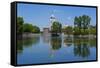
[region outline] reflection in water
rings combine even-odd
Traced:
[[[72,45],[73,41],[73,38],[69,36],[67,38],[65,35],[64,40],[64,45],[68,46],[68,47]]]
[[[23,44],[22,40],[17,40],[17,51],[18,53],[22,53],[23,49]]]
[[[80,38],[79,39],[75,38],[74,39],[74,54],[75,56],[88,57],[90,53],[89,49],[88,40],[87,41],[87,42],[84,40]]]
[[[90,46],[91,47],[96,47],[96,38],[92,39],[89,40]]]
[[[79,56],[84,58],[89,56],[90,55],[90,51],[91,43],[94,45],[92,46],[96,46],[96,45],[91,42],[95,39],[84,38],[76,37],[74,37],[74,54],[75,56]],[[95,41],[94,42],[95,44]]]
[[[50,44],[52,48],[52,50],[57,50],[61,48],[61,45],[62,41],[61,37],[51,37]]]
[[[56,37],[51,36],[50,40],[49,44],[50,42],[51,50],[50,57],[53,58],[55,54],[55,52],[61,48],[62,44],[62,38],[60,36],[56,36]]]
[[[96,43],[96,39],[83,38],[77,37],[73,37],[75,38],[71,37],[67,36],[69,37],[63,37],[63,41],[64,45],[68,46],[68,47],[73,45],[74,43],[74,51],[73,51],[75,56],[86,57],[88,57],[90,54],[90,49],[88,48],[93,47],[97,46],[95,45]],[[31,47],[31,46],[36,44],[40,42],[40,36],[35,36],[31,38],[26,38],[21,40],[17,40],[17,52],[20,53],[22,52],[24,47],[27,47],[25,48]],[[55,37],[51,36],[52,37],[48,36],[43,36],[42,39],[43,37],[43,42],[46,43],[51,46],[52,53],[54,53],[54,50],[59,50],[61,48],[62,44],[62,37],[60,36]]]
[[[24,63],[28,63],[29,60],[29,65],[31,62],[32,64],[34,60],[35,61],[39,63],[42,62],[41,60],[42,59],[47,61],[43,61],[45,62],[51,62],[51,61],[55,62],[58,61],[56,62],[60,61],[58,62],[63,61],[67,61],[69,62],[73,60],[74,61],[79,61],[77,60],[84,61],[87,59],[90,60],[95,60],[96,58],[96,38],[87,38],[89,37],[85,38],[78,37],[64,36],[55,36],[57,37],[49,36],[45,36],[40,35],[36,36],[33,36],[35,37],[19,40],[17,40],[17,46],[18,60],[19,58],[18,62],[21,63],[21,61],[24,65]],[[32,50],[31,52],[26,52],[31,49],[30,48],[31,46]],[[25,61],[26,62],[22,62],[23,58],[24,55]],[[39,58],[42,58],[40,59],[35,59],[33,58],[38,58],[39,55]],[[28,58],[26,57],[27,55],[28,57]],[[66,53],[67,52],[69,53]]]
[[[43,41],[43,42],[48,44],[50,41],[50,36],[46,35],[42,35]]]
[[[36,45],[40,40],[40,36],[35,36],[31,38],[26,38],[18,40],[17,41],[17,52],[20,53],[22,52],[24,47],[27,48],[33,46],[31,45]]]

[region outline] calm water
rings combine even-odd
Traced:
[[[75,38],[71,37],[64,36],[56,37],[40,36],[34,36],[33,38],[23,39],[23,42],[22,40],[18,40],[17,45],[17,64],[31,64],[46,63],[60,62],[64,62],[79,61],[95,60],[96,60],[96,39],[94,38],[83,38],[85,39],[74,37]]]

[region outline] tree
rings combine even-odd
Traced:
[[[25,23],[23,27],[23,31],[26,32],[35,33],[39,33],[40,32],[40,28],[34,25],[35,26],[31,25],[33,24]]]
[[[57,33],[55,34],[60,33],[61,33],[62,25],[57,21],[56,21],[52,23],[51,30],[52,33]]]
[[[89,16],[85,15],[77,17],[74,18],[74,28],[75,26],[74,30],[75,29],[74,33],[77,34],[78,32],[78,35],[83,34],[81,35],[86,34],[87,34],[87,30],[89,26],[91,19]],[[77,27],[77,31],[76,29]],[[83,31],[84,29],[84,33]]]
[[[73,28],[71,26],[67,26],[63,28],[64,34],[68,34],[69,35],[73,34]]]
[[[74,26],[77,26],[78,19],[79,18],[75,16],[74,21]]]
[[[23,25],[24,21],[22,17],[18,17],[17,20],[17,34],[19,34],[23,33]]]
[[[83,15],[82,18],[82,23],[84,31],[84,33],[86,29],[88,29],[90,22],[91,18],[89,16],[85,15]]]
[[[33,29],[33,25],[31,24],[25,23],[23,26],[23,32],[32,32]]]
[[[82,24],[81,26],[82,21],[81,23],[82,17],[80,15],[79,17],[75,17],[74,20],[74,28],[75,26],[74,30],[74,34],[79,34],[80,36],[81,32],[81,28]]]
[[[96,35],[96,26],[94,26],[90,25],[90,29],[89,30],[90,34]]]
[[[74,32],[74,35],[79,35],[80,33],[80,31],[78,27],[74,26],[73,30],[74,30],[73,34]]]
[[[40,33],[40,28],[36,26],[33,26],[32,34],[33,33]]]
[[[24,23],[24,21],[22,17],[17,17],[17,34],[22,34],[23,32],[34,33],[39,33],[40,32],[40,28],[34,25],[33,27],[33,25],[28,23]]]

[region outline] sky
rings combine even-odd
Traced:
[[[54,15],[57,21],[59,21],[62,25],[63,26],[67,25],[72,26],[74,25],[74,17],[76,16],[80,16],[85,14],[86,15],[90,16],[91,18],[91,23],[89,24],[94,25],[96,24],[96,8],[83,7],[69,6],[65,6],[51,5],[45,5],[41,4],[43,5],[37,4],[39,5],[35,4],[28,4],[18,3],[17,6],[17,17],[23,17],[25,23],[30,23],[39,27],[40,27],[41,30],[46,27],[50,27],[50,19],[51,15]]]

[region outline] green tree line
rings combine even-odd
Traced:
[[[17,34],[21,34],[25,32],[30,33],[40,33],[40,28],[38,26],[27,23],[25,23],[22,17],[17,17]]]
[[[74,19],[74,34],[77,35],[84,35],[91,34],[95,34],[96,31],[96,29],[95,29],[96,27],[94,28],[90,27],[90,25],[91,17],[90,17],[87,15],[83,15],[78,17],[76,16]],[[95,31],[94,33],[91,33],[94,29]]]
[[[95,35],[96,33],[96,24],[95,26],[91,25],[90,26],[91,17],[90,17],[87,15],[84,15],[80,16],[75,16],[74,21],[74,26],[73,27],[71,26],[67,26],[62,29],[62,31],[65,33],[63,34],[68,34],[71,35],[69,34],[80,35],[86,35],[90,34]]]
[[[54,21],[51,26],[51,33],[57,34],[58,33],[62,33],[63,31],[64,34],[71,35],[71,34],[78,35],[86,35],[91,34],[96,35],[96,24],[95,26],[91,25],[90,26],[91,18],[91,17],[87,15],[83,15],[81,16],[75,16],[74,19],[74,26],[70,26],[62,27],[62,24],[58,21]],[[38,26],[27,23],[25,23],[22,17],[18,17],[17,20],[17,33],[20,34],[24,32],[39,33],[40,33],[40,28]]]
[[[85,32],[84,29],[79,29],[79,27],[77,27],[67,26],[62,28],[62,32],[65,34],[70,35],[88,35],[89,34],[96,35],[96,26],[90,25],[89,29],[85,29]]]

